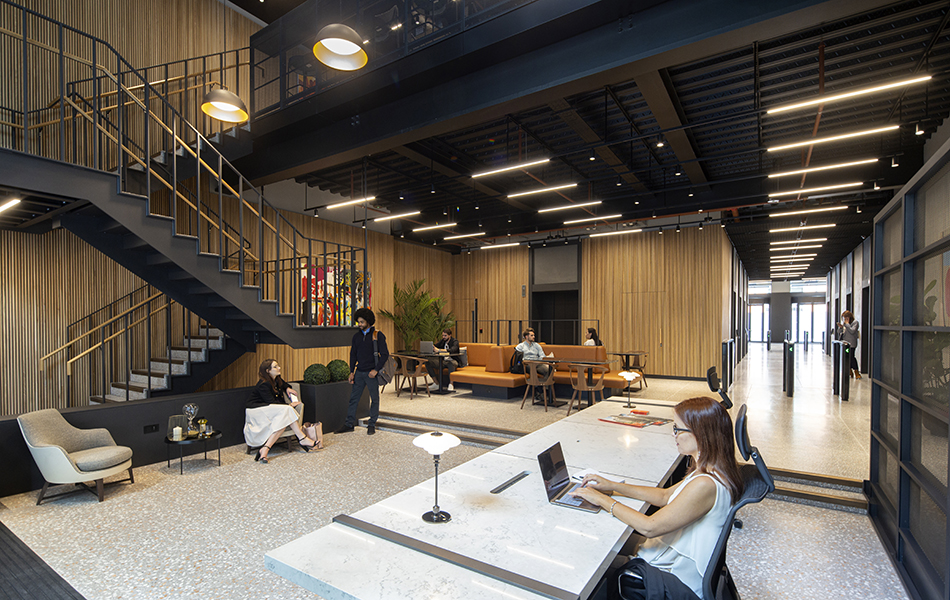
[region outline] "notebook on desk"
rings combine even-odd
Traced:
[[[553,504],[595,513],[600,511],[600,507],[578,497],[568,494],[582,484],[578,483],[572,483],[569,474],[559,441],[548,449],[538,455],[540,470],[544,483],[549,502]]]
[[[434,353],[434,346],[433,342],[429,341],[420,341],[419,352],[425,354],[430,354]]]

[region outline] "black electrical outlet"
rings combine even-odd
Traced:
[[[158,432],[159,430],[159,425],[157,424],[153,424],[151,425],[146,425],[144,428],[144,433],[151,433]]]

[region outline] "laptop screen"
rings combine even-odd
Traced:
[[[434,346],[433,342],[429,341],[420,341],[420,345],[419,350],[422,353],[434,353]]]
[[[538,456],[541,474],[544,481],[546,491],[549,501],[553,500],[565,485],[569,484],[569,475],[563,455],[559,441]]]

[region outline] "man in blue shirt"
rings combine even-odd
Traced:
[[[370,412],[367,430],[368,435],[375,435],[375,427],[379,414],[379,386],[376,377],[379,371],[385,364],[389,356],[385,335],[374,330],[375,316],[371,309],[363,307],[354,312],[360,331],[353,335],[350,356],[351,373],[348,380],[353,385],[345,424],[336,433],[353,432],[356,421],[356,412],[364,387],[368,389],[371,401]],[[374,352],[373,337],[375,332],[378,355]]]

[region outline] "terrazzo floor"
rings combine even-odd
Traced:
[[[222,467],[197,455],[184,461],[184,475],[163,463],[136,468],[136,483],[112,486],[101,504],[90,494],[77,495],[35,507],[36,492],[0,498],[0,520],[89,600],[181,598],[276,599],[318,598],[264,569],[264,552],[326,524],[337,514],[354,512],[432,476],[432,462],[404,435],[381,430],[373,437],[358,429],[353,433],[327,436],[324,452],[274,451],[270,465],[256,464],[241,446],[222,449]],[[745,528],[732,531],[728,560],[743,599],[826,598],[908,598],[866,516],[771,500],[742,510]],[[865,379],[855,383],[850,404],[830,397],[830,371],[820,351],[801,357],[795,399],[785,399],[774,380],[781,367],[781,354],[753,345],[739,367],[731,396],[737,405],[750,404],[750,435],[769,465],[862,478],[867,478],[869,403]],[[566,407],[546,412],[538,406],[519,410],[520,400],[503,401],[474,398],[470,392],[409,399],[406,393],[397,398],[391,388],[383,396],[383,411],[532,431],[566,416]],[[649,378],[649,387],[633,394],[635,401],[665,403],[709,393],[704,382]],[[452,468],[486,451],[463,445],[442,456],[442,468]]]

